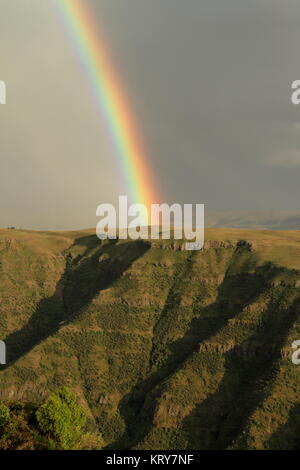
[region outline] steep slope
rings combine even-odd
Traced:
[[[185,448],[195,449],[258,448],[297,448],[300,417],[300,367],[291,363],[291,342],[300,338],[299,310],[300,254],[300,234],[296,232],[275,232],[213,229],[206,231],[206,245],[201,252],[182,251],[180,241],[99,241],[90,231],[61,233],[0,230],[0,337],[7,345],[7,366],[0,366],[0,399],[39,403],[53,390],[65,385],[77,392],[90,414],[89,427],[100,429],[108,447],[164,449]]]

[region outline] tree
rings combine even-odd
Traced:
[[[76,395],[67,388],[64,387],[51,395],[46,402],[39,407],[36,413],[38,424],[42,432],[53,438],[58,445],[63,449],[69,449],[75,446],[79,439],[82,431],[82,429],[86,422],[86,413],[83,407],[78,403]]]

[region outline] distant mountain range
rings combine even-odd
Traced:
[[[300,212],[284,211],[225,211],[219,212],[209,211],[206,212],[205,223],[206,227],[225,228],[265,229],[268,230],[300,230]]]

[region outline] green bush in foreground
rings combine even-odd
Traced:
[[[40,430],[51,438],[63,449],[68,449],[76,447],[76,443],[79,441],[82,429],[86,422],[86,413],[83,407],[77,402],[77,398],[75,394],[66,388],[62,388],[61,390],[52,394],[45,403],[40,406],[36,413],[37,420]]]
[[[98,450],[104,447],[105,443],[100,433],[96,431],[86,431],[86,413],[83,407],[78,403],[76,395],[67,388],[63,388],[54,393],[38,408],[35,405],[21,402],[12,402],[7,405],[0,402],[0,450],[52,450],[67,449]]]

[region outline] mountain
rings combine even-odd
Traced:
[[[292,342],[300,338],[300,233],[295,231],[276,231],[229,229],[206,229],[204,250],[198,251],[183,251],[181,241],[164,241],[98,240],[92,231],[64,232],[38,232],[18,230],[0,230],[0,338],[6,342],[8,364],[0,366],[0,401],[39,404],[52,392],[65,386],[75,392],[88,413],[88,429],[100,431],[108,449],[292,449],[300,447],[300,366],[292,363]]]
[[[237,228],[277,230],[300,230],[300,212],[284,211],[224,211],[220,212],[214,211],[208,211],[206,217],[206,227],[215,228]]]

